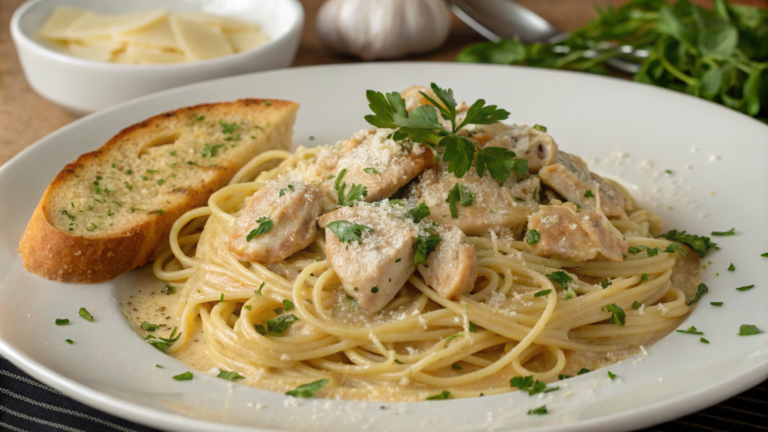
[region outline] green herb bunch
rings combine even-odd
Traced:
[[[459,54],[458,61],[483,63],[514,64],[606,74],[605,63],[608,58],[624,56],[621,47],[626,45],[650,52],[639,71],[634,76],[635,81],[679,91],[719,103],[768,123],[768,10],[748,6],[732,5],[726,0],[714,0],[712,10],[691,4],[690,0],[680,0],[673,4],[663,0],[632,0],[620,8],[597,8],[599,16],[588,25],[571,33],[568,37],[555,43],[524,44],[518,39],[484,43],[469,46]]]

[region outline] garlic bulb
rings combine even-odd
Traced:
[[[335,51],[355,55],[365,60],[390,59],[432,50],[442,45],[449,35],[451,24],[450,12],[443,0],[329,0],[320,7],[316,23],[316,27],[321,40],[326,46]]]

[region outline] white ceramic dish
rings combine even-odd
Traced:
[[[406,430],[631,430],[662,422],[710,406],[768,378],[768,334],[737,337],[740,324],[753,324],[768,331],[768,286],[764,283],[768,260],[759,256],[768,250],[767,201],[768,192],[768,126],[731,110],[677,93],[630,82],[581,74],[522,68],[455,64],[377,64],[307,68],[248,75],[208,82],[149,96],[88,116],[48,136],[0,168],[0,208],[4,209],[0,233],[0,352],[31,375],[82,402],[121,417],[163,429],[194,431],[258,429],[271,430],[401,431]],[[157,113],[187,105],[249,97],[288,98],[302,103],[295,131],[295,143],[306,145],[335,142],[366,126],[363,116],[368,112],[365,89],[391,91],[432,81],[453,88],[460,101],[484,98],[511,111],[509,122],[545,124],[562,148],[599,162],[591,166],[598,172],[620,180],[632,190],[640,202],[657,210],[664,218],[664,229],[679,228],[701,234],[737,228],[738,236],[716,238],[722,249],[707,257],[711,262],[705,281],[711,289],[683,326],[696,325],[712,343],[703,345],[697,337],[674,332],[647,350],[650,355],[631,358],[608,368],[620,378],[610,383],[604,369],[562,382],[560,391],[532,397],[520,392],[485,398],[396,404],[295,399],[199,374],[190,382],[176,382],[170,378],[189,369],[143,342],[128,326],[117,303],[128,300],[126,288],[147,276],[146,269],[131,272],[109,282],[92,286],[54,283],[26,273],[15,249],[28,219],[47,184],[65,163],[97,147],[122,128]],[[85,307],[97,318],[91,324],[77,317],[78,308]],[[551,414],[532,417],[525,412],[546,403]],[[54,326],[54,318],[71,318],[70,326]],[[735,287],[757,284],[751,291],[739,292]],[[671,169],[675,188],[662,172]],[[710,301],[724,301],[723,307],[709,306]],[[736,272],[725,271],[731,262],[737,266]]]
[[[299,44],[304,18],[303,9],[298,0],[51,0],[34,0],[21,6],[14,14],[11,21],[11,34],[26,77],[32,88],[44,97],[78,114],[85,114],[141,96],[170,88],[205,80],[246,73],[289,67],[293,62]],[[259,25],[271,39],[268,43],[237,54],[203,61],[171,65],[127,65],[84,60],[51,49],[36,37],[36,33],[54,8],[63,5],[110,14],[128,13],[164,7],[172,11],[199,10],[213,14],[233,17]]]

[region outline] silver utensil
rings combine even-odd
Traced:
[[[516,37],[526,44],[541,42],[555,43],[567,37],[567,33],[562,32],[536,13],[511,0],[449,0],[451,10],[460,19],[480,34],[492,41]],[[613,57],[606,60],[607,64],[616,69],[625,73],[634,74],[639,72],[643,59],[649,55],[646,50],[637,50],[627,44],[618,48],[622,55],[618,57]],[[598,55],[600,49],[616,48],[615,44],[605,43],[597,46],[593,53],[591,49],[584,53],[585,57],[593,57]],[[568,47],[560,46],[561,52],[567,53]]]

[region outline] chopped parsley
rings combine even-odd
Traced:
[[[80,308],[79,313],[80,316],[86,320],[90,322],[93,321],[94,317],[84,308]]]
[[[242,375],[235,371],[228,371],[221,369],[220,368],[220,373],[216,376],[219,378],[226,379],[224,380],[234,381],[239,379],[243,379],[246,377]]]
[[[701,337],[700,340],[700,342],[707,344],[711,343],[706,339],[703,337]]]
[[[723,305],[725,303],[721,302],[710,302],[710,305],[719,307]]]
[[[229,123],[224,123],[224,122],[220,120],[219,123],[221,127],[221,132],[224,134],[230,134],[234,132],[238,127],[238,126],[237,122]]]
[[[262,290],[265,285],[265,282],[262,282],[260,285],[258,290],[254,291],[256,295],[261,296],[262,296]]]
[[[59,326],[64,325],[66,325],[70,323],[69,319],[55,319],[55,324]]]
[[[302,385],[293,390],[286,392],[286,395],[297,397],[307,398],[311,397],[324,386],[330,381],[327,379],[323,379],[307,384]]]
[[[531,374],[530,376],[520,377],[515,377],[510,380],[510,387],[514,388],[515,387],[519,388],[522,391],[527,391],[530,396],[540,393],[546,393],[560,389],[556,387],[547,388],[547,384],[539,380],[535,380]]]
[[[295,307],[292,301],[285,299],[282,302],[284,311],[287,312],[293,310]]]
[[[751,289],[756,285],[752,284],[754,285],[745,286],[736,288],[737,290],[742,291],[746,291]]]
[[[673,242],[663,251],[669,253],[674,253],[675,251],[679,251],[683,257],[686,257],[688,252],[680,243],[674,242]]]
[[[435,233],[432,233],[428,231],[423,231],[419,233],[416,246],[413,263],[415,265],[426,264],[427,258],[430,253],[433,252],[442,240],[440,236]]]
[[[651,248],[647,246],[643,245],[640,245],[636,246],[632,246],[628,247],[628,252],[632,254],[636,254],[640,253],[645,250],[648,256],[651,257],[658,255],[659,249],[657,248]]]
[[[153,332],[157,330],[158,326],[155,324],[150,323],[146,321],[143,321],[141,325],[142,329],[148,332]]]
[[[330,223],[326,225],[337,237],[341,242],[348,243],[360,240],[364,232],[371,231],[369,232],[374,232],[373,228],[366,225],[359,224],[341,220]]]
[[[618,375],[611,373],[613,372],[607,371],[607,376],[608,374],[609,379],[614,380],[617,376]]]
[[[648,275],[647,273],[643,273],[639,282],[640,283],[644,283],[642,282],[648,281]]]
[[[525,239],[524,239],[527,245],[533,245],[539,242],[540,238],[540,234],[537,230],[531,229],[526,232]]]
[[[266,216],[262,216],[255,221],[260,225],[257,228],[252,230],[246,237],[246,241],[250,241],[255,237],[267,233],[272,229],[274,224],[272,220]]]
[[[566,300],[577,296],[576,292],[567,284],[573,280],[573,278],[563,271],[556,271],[546,275],[547,278],[555,282],[559,282],[566,294]]]
[[[431,214],[430,210],[426,203],[422,202],[416,207],[410,210],[409,213],[415,223],[418,223]]]
[[[577,375],[580,375],[585,374],[591,372],[591,370],[586,368],[581,368],[577,373]]]
[[[426,400],[446,400],[451,398],[451,393],[448,391],[446,391],[445,390],[440,393],[439,394],[427,397]]]
[[[224,144],[216,144],[212,146],[211,145],[206,143],[203,148],[201,154],[202,157],[215,157],[218,149],[224,146]]]
[[[625,325],[626,319],[626,314],[624,310],[620,307],[614,303],[613,304],[607,305],[602,308],[604,312],[611,312],[610,323],[615,324],[622,327]]]
[[[74,343],[73,340],[69,339],[66,339],[65,341],[66,343],[71,345],[72,344]]]
[[[190,124],[193,125],[198,122],[202,121],[204,118],[204,116],[203,115],[199,115],[193,119]]]
[[[730,230],[722,232],[716,232],[718,231],[711,232],[711,235],[714,236],[732,236],[736,235],[735,228],[731,228]]]
[[[356,201],[361,201],[363,197],[367,196],[367,186],[356,184],[351,185],[348,193],[345,193],[347,183],[340,184],[342,179],[348,170],[344,167],[339,173],[335,180],[334,187],[338,193],[338,197],[337,201],[340,206],[353,206]]]
[[[244,305],[243,308],[247,310],[252,310],[252,306],[250,305]]]
[[[547,127],[542,125],[536,124],[532,127],[536,130],[543,132],[547,132]]]
[[[716,243],[712,242],[709,237],[687,234],[686,231],[681,231],[673,230],[661,235],[658,237],[685,244],[695,251],[701,257],[705,257],[711,249],[719,249]]]
[[[550,289],[546,289],[548,290],[543,290],[539,291],[534,294],[534,297],[539,297],[546,296],[551,293],[552,290]]]
[[[608,287],[612,285],[612,281],[606,278],[600,282],[602,289],[606,289]]]
[[[375,294],[378,292],[378,288],[374,286],[375,287],[371,288],[371,292]]]
[[[591,198],[595,197],[591,190],[589,190],[585,192],[584,197]]]
[[[189,381],[193,379],[193,373],[189,371],[186,372],[178,375],[173,376],[172,379],[173,379],[177,381]]]
[[[732,272],[736,269],[733,263],[731,263],[727,270]]]
[[[642,305],[643,304],[637,301],[634,301],[634,302],[631,307],[635,310],[639,310]]]
[[[372,174],[376,175],[380,173],[373,167],[367,167],[369,168],[364,168],[363,171],[368,174]]]
[[[529,415],[542,415],[549,414],[545,405],[542,406],[534,409],[529,410],[527,413]]]
[[[155,364],[155,367],[158,368],[163,369],[164,367],[158,364]]]
[[[455,370],[462,370],[462,366],[457,363],[453,363],[451,367]]]
[[[476,195],[458,183],[456,183],[447,196],[446,200],[449,204],[451,218],[458,218],[458,203],[465,207],[471,206]]]
[[[686,334],[699,335],[703,335],[704,333],[700,331],[699,332],[695,326],[692,326],[685,330],[676,330],[676,332]]]
[[[60,211],[62,212],[61,213],[67,217],[70,221],[74,221],[75,220],[75,216],[71,214],[65,209]]]
[[[267,328],[261,325],[255,325],[257,332],[263,335],[279,335],[283,333],[294,323],[300,319],[291,313],[290,315],[281,315],[266,321]]]
[[[707,293],[708,293],[708,286],[703,283],[700,283],[696,294],[692,300],[688,303],[688,307],[689,306],[697,302],[701,297]]]
[[[176,293],[177,291],[178,290],[174,287],[170,285],[165,285],[165,287],[161,290],[163,291],[167,294],[165,295],[170,295]]]
[[[501,147],[487,147],[477,151],[476,162],[476,169],[479,177],[483,177],[486,166],[492,177],[502,185],[510,175],[510,171],[520,176],[526,175],[529,171],[528,160],[523,158],[516,158],[515,152],[509,150]]]
[[[471,321],[469,321],[468,325],[470,334],[471,333],[477,333],[477,331],[475,323]]]
[[[153,335],[148,335],[145,337],[145,341],[159,350],[167,354],[168,347],[169,349],[175,342],[179,340],[181,333],[176,336],[177,329],[175,326],[173,330],[168,338],[157,337]]]
[[[760,331],[755,325],[751,325],[745,324],[740,326],[740,329],[738,335],[740,336],[744,336],[755,335],[760,333]]]

